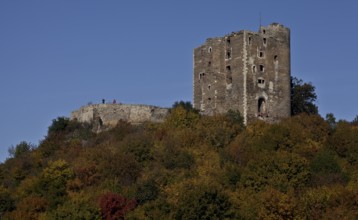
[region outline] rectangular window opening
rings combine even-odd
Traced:
[[[264,72],[264,65],[260,65],[260,71],[263,72]]]
[[[227,59],[231,59],[231,51],[229,49],[226,53],[226,57]]]

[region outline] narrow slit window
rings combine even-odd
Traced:
[[[264,52],[262,51],[259,52],[259,56],[260,58],[264,57]]]
[[[263,44],[266,45],[267,41],[267,39],[265,38],[263,38]]]
[[[231,59],[231,51],[229,49],[226,53],[226,57],[227,59]]]
[[[211,65],[211,61],[209,61],[208,64],[209,68]]]
[[[227,44],[231,44],[231,39],[229,38],[226,39]]]
[[[278,59],[278,55],[275,55],[274,58],[275,61],[279,60]]]
[[[263,72],[264,72],[264,65],[260,65],[260,71]]]
[[[199,80],[201,80],[205,75],[205,73],[199,73]]]
[[[231,66],[226,66],[226,70],[229,72],[231,72]]]
[[[256,73],[256,67],[255,64],[252,68],[253,72]]]
[[[210,53],[212,52],[212,48],[210,46],[208,49],[209,54]]]
[[[248,41],[249,45],[251,45],[252,38],[250,37],[249,36]]]

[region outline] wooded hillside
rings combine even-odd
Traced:
[[[63,118],[55,119],[49,129],[47,137],[36,147],[24,141],[10,150],[12,157],[0,165],[0,212],[4,219],[218,219],[358,219],[358,124],[343,121],[325,120],[318,115],[298,115],[276,124],[269,124],[259,121],[244,127],[240,115],[236,112],[230,112],[226,115],[212,116],[201,116],[192,109],[179,106],[171,110],[171,114],[164,123],[157,124],[151,123],[135,126],[122,121],[114,128],[98,134],[92,133],[90,124],[83,124]]]

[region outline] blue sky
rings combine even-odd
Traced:
[[[322,116],[331,111],[339,119],[352,120],[358,113],[358,104],[356,100],[358,77],[357,65],[358,57],[358,1],[354,0],[295,0],[253,0],[249,1],[231,0],[184,0],[180,1],[168,0],[103,0],[0,0],[0,162],[8,156],[7,149],[23,140],[36,144],[43,139],[52,120],[60,116],[69,116],[72,111],[90,102],[97,103],[103,98],[112,99],[125,103],[149,104],[168,107],[178,100],[192,100],[192,53],[194,48],[205,42],[206,38],[220,36],[243,29],[257,31],[259,26],[259,15],[261,11],[263,26],[277,21],[291,29],[291,74],[313,84],[316,88],[319,110]]]

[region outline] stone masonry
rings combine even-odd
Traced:
[[[274,23],[266,27],[261,26],[258,32],[244,30],[221,37],[207,39],[205,43],[194,50],[194,73],[193,77],[194,89],[194,108],[200,110],[201,114],[212,115],[225,113],[230,110],[238,110],[243,117],[245,124],[258,119],[270,122],[275,122],[290,116],[290,30],[280,24]],[[121,119],[136,125],[147,121],[156,122],[162,122],[169,113],[169,109],[146,105],[112,104],[95,104],[82,107],[78,110],[72,112],[71,119],[94,124],[94,130],[98,132],[109,127],[114,127]]]
[[[258,119],[264,120],[270,122],[274,122],[290,116],[290,30],[280,24],[274,23],[266,27],[261,26],[258,32],[243,30],[238,32],[234,32],[223,37],[213,38],[207,39],[205,43],[194,50],[194,107],[204,114],[211,115],[219,113],[226,113],[229,109],[237,110],[243,115],[245,125],[251,121]]]
[[[129,122],[133,124],[139,124],[147,121],[156,122],[163,122],[169,111],[170,110],[166,108],[162,108],[154,106],[146,105],[117,104],[91,104],[93,105],[84,106],[77,110],[72,112],[71,116],[71,120],[77,120],[80,122],[86,122],[94,124],[94,130],[97,132],[109,127],[113,127],[121,120]]]

